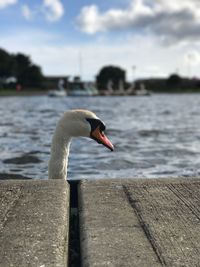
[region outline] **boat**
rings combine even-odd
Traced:
[[[75,90],[71,90],[68,94],[70,96],[91,96],[92,95],[91,92],[86,91],[88,90],[82,89],[73,89]]]
[[[67,93],[65,89],[64,88],[64,81],[63,79],[59,79],[58,84],[58,88],[53,90],[49,90],[48,92],[48,96],[53,97],[63,97],[67,96]]]
[[[135,95],[140,96],[147,96],[151,95],[151,92],[145,88],[145,86],[142,82],[141,84],[140,82],[139,89],[135,91]]]
[[[63,97],[67,96],[67,92],[65,90],[61,90],[55,89],[56,90],[52,90],[48,91],[48,96],[51,97]]]
[[[77,82],[73,83],[71,88],[68,92],[68,96],[91,96],[98,95],[98,92],[95,86],[91,83],[90,83]]]
[[[144,87],[146,86],[142,83],[141,82],[137,88],[135,85],[135,83],[132,83],[130,87],[127,89],[126,94],[126,95],[141,96],[150,96],[151,94],[151,92]]]

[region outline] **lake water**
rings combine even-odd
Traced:
[[[104,147],[87,138],[74,139],[71,147],[68,174],[68,179],[100,178],[165,177],[200,176],[200,94],[161,94],[156,94],[149,97],[82,97],[50,98],[46,96],[28,97],[0,97],[0,175],[6,177],[8,173],[17,177],[28,177],[36,179],[47,179],[47,166],[49,158],[52,135],[58,120],[64,111],[75,108],[84,108],[94,111],[107,125],[106,133],[115,146],[115,151],[111,152]]]

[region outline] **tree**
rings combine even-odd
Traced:
[[[6,78],[13,76],[17,78],[18,84],[19,82],[22,86],[29,87],[42,87],[42,83],[44,78],[42,74],[41,68],[38,66],[33,64],[28,56],[21,53],[15,54],[10,54],[4,50],[0,48],[0,79],[2,83],[1,87],[4,85]]]
[[[20,78],[27,69],[31,66],[31,62],[29,57],[20,53],[19,53],[14,56],[15,64],[15,73],[18,78]]]
[[[180,76],[176,74],[171,74],[167,80],[167,86],[169,86],[169,88],[174,88],[178,89],[176,88],[180,89],[177,87],[180,87],[181,83],[182,80]]]
[[[28,56],[24,55],[20,53],[19,53],[15,55],[14,56],[15,64],[14,68],[15,76],[17,77],[18,83],[19,83],[24,86],[27,86],[27,82],[29,85],[29,80],[28,82],[29,76],[29,69],[31,66],[31,62]]]
[[[30,87],[34,88],[32,87],[38,88],[36,87],[41,87],[43,80],[44,79],[42,74],[41,71],[40,67],[39,67],[35,65],[32,65],[30,66],[24,70],[24,71],[18,78],[19,83],[23,85],[22,86]]]
[[[116,90],[118,89],[120,81],[121,81],[125,82],[125,78],[126,74],[124,70],[116,66],[106,66],[102,68],[96,78],[97,83],[99,91],[100,90],[105,90],[107,87],[108,82],[112,80],[113,84],[113,89]]]
[[[23,86],[28,87],[40,87],[42,86],[43,76],[41,70],[41,69],[39,66],[32,64],[30,59],[28,56],[18,53],[15,57],[15,74],[19,83]]]
[[[10,55],[10,54],[5,51],[6,50],[0,49],[0,76],[1,78],[5,78],[11,76],[12,74],[13,67],[14,63],[13,59]]]

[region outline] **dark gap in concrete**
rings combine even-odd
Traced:
[[[79,180],[68,180],[68,182],[70,186],[70,214],[69,233],[69,261],[68,266],[71,267],[79,267],[81,266],[80,253],[80,240],[79,225],[79,221],[78,202],[78,188]]]

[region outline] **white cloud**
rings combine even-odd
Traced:
[[[41,5],[30,8],[28,5],[23,5],[22,8],[22,13],[25,18],[25,19],[30,20],[34,18],[36,18],[42,15],[47,21],[54,22],[58,21],[63,15],[64,13],[64,8],[60,0],[43,0],[43,4],[42,2]]]
[[[199,52],[195,50],[192,50],[188,52],[184,55],[184,58],[183,63],[188,66],[188,65],[195,66],[200,65],[200,54]]]
[[[193,57],[197,58],[196,63],[199,59],[199,55],[191,51],[200,51],[200,45],[195,45],[195,47],[187,46],[170,46],[172,47],[161,46],[155,37],[149,35],[145,36],[135,36],[110,42],[106,39],[98,41],[94,40],[84,45],[79,43],[69,44],[63,42],[62,36],[49,34],[42,31],[30,31],[22,29],[20,33],[16,32],[10,33],[1,37],[0,42],[0,46],[13,53],[22,52],[30,56],[34,62],[42,67],[44,74],[49,75],[75,75],[79,74],[79,56],[80,50],[82,55],[82,69],[83,79],[94,79],[102,67],[106,65],[116,65],[124,68],[127,72],[127,77],[130,81],[134,78],[149,77],[161,77],[169,75],[178,69],[180,75],[188,75],[188,64],[184,61],[187,54],[192,52]],[[199,76],[200,70],[200,64],[192,65],[190,62],[190,72],[192,76]],[[133,75],[133,66],[136,66],[136,68]],[[62,46],[60,43],[62,39]]]
[[[88,34],[94,34],[100,32],[130,30],[137,32],[142,30],[157,36],[166,44],[180,42],[185,40],[190,41],[198,40],[200,33],[200,2],[197,0],[162,0],[158,1],[150,0],[130,0],[130,5],[125,9],[121,9],[113,8],[102,13],[96,5],[87,6],[83,7],[77,19],[77,23],[81,31],[82,31]]]
[[[12,5],[17,3],[17,0],[0,0],[0,9],[6,8],[7,6]]]
[[[43,0],[43,4],[45,11],[44,9],[45,16],[47,20],[52,22],[57,21],[63,16],[64,12],[64,8],[60,0]]]
[[[25,5],[23,5],[21,9],[22,11],[22,13],[25,19],[30,20],[34,17],[33,16],[31,9],[30,10],[29,6]]]
[[[82,8],[81,14],[78,19],[79,25],[84,32],[91,34],[93,34],[99,31],[103,31],[104,30],[101,25],[99,13],[97,6],[93,5],[91,6]]]

